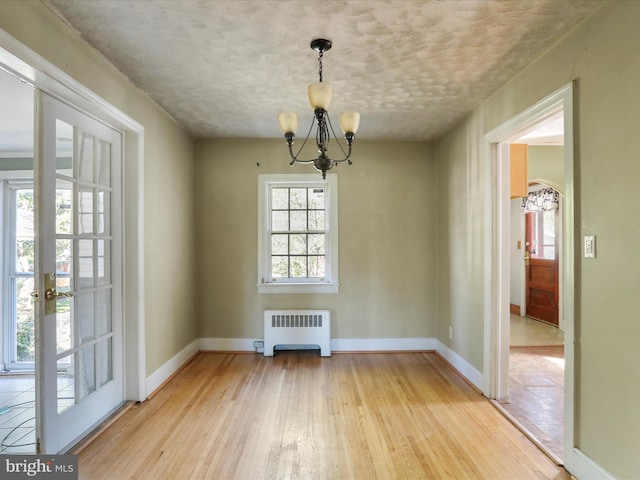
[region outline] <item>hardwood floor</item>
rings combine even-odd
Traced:
[[[561,464],[564,457],[563,445],[564,433],[564,346],[541,346],[539,347],[511,347],[509,379],[509,399],[498,402],[511,415]]]
[[[191,363],[147,401],[131,408],[79,453],[79,475],[81,479],[508,479],[570,479],[568,472],[554,464],[484,398],[433,353],[337,354],[323,359],[315,352],[282,352],[269,359],[257,354],[201,353]]]

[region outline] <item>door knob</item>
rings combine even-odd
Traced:
[[[56,299],[61,298],[59,297],[68,298],[73,297],[73,293],[67,292],[59,292],[54,289],[56,288],[48,288],[45,292],[45,299],[50,301]]]
[[[44,295],[45,301],[45,315],[51,315],[57,313],[57,300],[60,298],[68,298],[73,296],[73,293],[69,292],[58,292],[56,289],[56,273],[51,273],[49,274],[44,274],[44,287],[45,291]]]

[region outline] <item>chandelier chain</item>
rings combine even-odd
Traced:
[[[323,56],[323,52],[321,49],[319,52],[318,62],[319,66],[319,81],[322,82],[323,82],[323,65],[322,60]]]

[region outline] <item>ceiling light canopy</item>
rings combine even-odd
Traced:
[[[278,122],[288,146],[291,159],[290,165],[296,163],[313,163],[314,167],[326,178],[326,172],[336,165],[345,161],[351,164],[352,143],[359,126],[360,114],[354,111],[343,112],[339,117],[339,122],[347,143],[347,148],[346,152],[338,140],[328,114],[328,109],[331,101],[332,89],[330,84],[323,82],[323,54],[331,48],[332,41],[324,39],[316,39],[311,42],[311,48],[318,53],[319,75],[319,82],[313,83],[308,86],[308,96],[314,115],[310,129],[302,145],[296,154],[293,153],[293,144],[299,123],[298,113],[292,112],[283,112],[278,115]],[[307,160],[302,160],[298,158],[313,129],[314,123],[316,127],[316,140],[318,152],[318,158]],[[337,160],[328,157],[328,148],[330,140],[330,132],[343,153],[344,158]]]

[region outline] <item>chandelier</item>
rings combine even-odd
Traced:
[[[295,155],[293,151],[293,144],[299,121],[298,113],[292,112],[283,112],[278,115],[278,122],[288,146],[291,159],[290,165],[297,163],[307,164],[312,162],[316,169],[322,173],[323,179],[326,178],[326,172],[336,165],[345,161],[351,164],[352,143],[358,128],[360,119],[360,113],[353,111],[347,111],[340,114],[339,122],[347,144],[347,152],[338,140],[328,114],[328,110],[331,99],[332,91],[331,85],[323,82],[323,53],[331,49],[332,41],[324,39],[314,39],[309,46],[318,53],[319,75],[319,82],[313,83],[308,86],[308,95],[311,106],[314,111],[314,116],[308,133],[302,145]],[[298,158],[308,139],[313,129],[316,124],[316,141],[318,152],[318,158],[307,160],[302,160]],[[328,151],[330,139],[330,132],[345,157],[339,160],[329,158]]]

